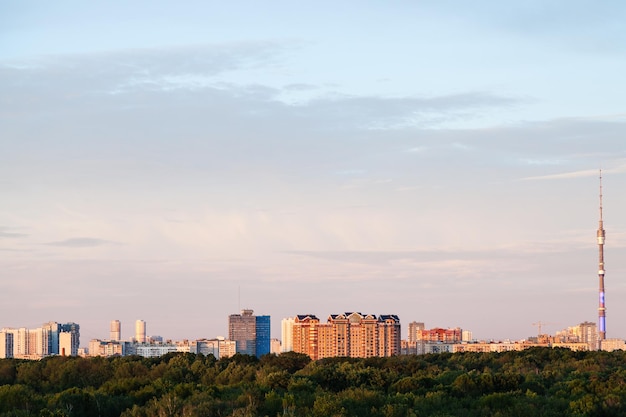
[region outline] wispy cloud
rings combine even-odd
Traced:
[[[559,159],[537,159],[527,158],[523,158],[520,160],[523,164],[530,165],[560,165],[564,163],[564,161]]]
[[[600,171],[593,169],[589,169],[587,170],[582,170],[570,172],[555,174],[546,175],[540,176],[533,176],[520,179],[524,181],[537,180],[548,180],[569,179],[576,178],[598,176]]]
[[[12,232],[10,228],[0,227],[0,238],[21,238],[29,236],[27,234]]]
[[[63,247],[76,248],[82,248],[95,247],[112,244],[117,244],[117,242],[102,239],[86,237],[79,237],[75,238],[71,238],[60,241],[57,241],[46,243],[46,245],[51,246]]]
[[[596,169],[588,169],[547,175],[526,177],[521,179],[522,181],[537,180],[552,180],[569,179],[578,178],[599,176],[600,172],[600,168]],[[626,164],[622,159],[618,165],[612,168],[606,169],[602,169],[602,174],[617,174],[626,172]]]

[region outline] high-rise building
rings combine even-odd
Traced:
[[[253,314],[253,310],[247,309],[243,309],[240,314],[233,314],[229,316],[228,325],[228,339],[236,341],[236,352],[238,353],[250,355],[256,355],[256,318]]]
[[[146,343],[147,339],[146,338],[146,322],[143,320],[138,320],[136,321],[135,330],[135,339],[137,343]]]
[[[113,341],[120,341],[121,339],[121,322],[118,320],[112,320],[110,324],[110,340]]]
[[[255,353],[258,358],[262,356],[270,353],[271,343],[271,330],[270,315],[264,315],[262,316],[256,316],[255,331]]]
[[[3,328],[0,332],[0,359],[9,358],[14,358],[13,347],[13,341],[14,333],[10,332]]]
[[[60,325],[59,342],[59,354],[63,356],[77,356],[80,343],[80,326],[75,323],[66,323]]]
[[[321,323],[315,315],[299,315],[295,317],[293,328],[293,351],[306,354],[314,360],[336,356],[359,357],[364,358],[378,356],[390,356],[400,354],[401,346],[401,332],[400,321],[397,315],[386,315],[376,316],[370,314],[366,315],[356,312],[347,312],[349,313],[329,315],[327,323]]]
[[[587,343],[589,350],[598,350],[598,337],[597,328],[596,324],[591,322],[585,321],[574,328],[574,333],[578,338],[578,342]]]
[[[462,333],[462,341],[465,342],[469,342],[473,340],[473,335],[472,331],[468,330],[463,330]]]
[[[282,342],[281,351],[284,352],[293,351],[293,334],[294,318],[290,317],[291,318],[286,318],[281,321],[281,344]]]
[[[255,316],[253,310],[249,309],[243,309],[240,314],[234,314],[229,316],[228,323],[228,339],[235,342],[236,349],[236,353],[254,355],[258,357],[270,353],[270,341],[271,337],[270,316]]]
[[[410,342],[416,342],[418,339],[418,335],[420,330],[424,330],[425,327],[423,322],[419,322],[413,321],[408,324],[408,336],[407,340]]]
[[[399,317],[396,315],[380,315],[378,322],[378,353],[376,356],[387,357],[401,354],[400,353],[401,347],[401,329]]]
[[[50,355],[59,354],[59,334],[61,330],[61,326],[59,323],[51,321],[42,325],[42,329],[48,333],[48,351]]]
[[[56,322],[43,323],[42,327],[33,329],[23,328],[3,328],[0,333],[0,345],[4,343],[4,347],[0,346],[0,357],[3,355],[11,355],[10,357],[25,359],[40,359],[47,356],[59,354],[72,355],[77,355],[79,347],[80,339],[79,325],[75,323],[60,324]]]
[[[319,320],[314,314],[310,314],[306,315],[297,315],[294,320],[293,333],[293,351],[296,352],[306,354],[313,360],[319,359],[318,350],[318,331],[321,325]]]

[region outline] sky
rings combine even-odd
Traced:
[[[298,314],[314,314],[324,321],[329,314],[351,311],[399,315],[405,339],[409,321],[423,321],[427,327],[462,327],[479,339],[519,339],[537,335],[539,321],[548,334],[585,321],[598,322],[598,268],[599,172],[602,168],[606,277],[607,338],[626,338],[626,111],[626,30],[626,3],[618,1],[403,1],[185,1],[0,1],[0,327],[37,327],[48,321],[80,323],[82,346],[93,338],[108,338],[110,320],[121,320],[123,339],[132,337],[135,319],[147,321],[147,333],[177,340],[227,335],[227,316],[247,307],[272,318],[272,336],[280,338],[280,319]]]

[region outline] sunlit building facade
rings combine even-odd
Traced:
[[[321,323],[315,315],[299,315],[295,317],[293,328],[293,351],[306,354],[314,360],[330,357],[342,356],[363,358],[381,356],[391,356],[400,354],[401,340],[401,330],[399,317],[395,315],[385,315],[377,316],[369,314],[365,315],[357,312],[330,315],[326,323]]]
[[[408,339],[407,337],[408,342],[415,342],[419,339],[418,338],[419,331],[424,330],[425,326],[423,322],[419,322],[413,321],[408,324]]]
[[[281,321],[281,351],[284,352],[293,351],[293,334],[294,318],[290,317],[291,318],[286,318]]]
[[[138,343],[145,343],[147,342],[146,333],[146,322],[143,320],[137,320],[135,324],[135,341]]]
[[[121,339],[121,322],[118,320],[112,320],[110,324],[110,340],[113,341],[120,341]]]
[[[271,327],[271,319],[269,315],[255,316],[253,310],[249,309],[243,309],[240,314],[233,314],[229,316],[228,323],[228,339],[236,342],[236,353],[251,355],[259,357],[266,354],[270,353]]]

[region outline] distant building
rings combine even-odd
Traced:
[[[271,343],[270,345],[271,337],[271,324],[269,315],[265,315],[261,316],[256,316],[255,331],[255,353],[258,358],[262,356],[270,353]]]
[[[356,312],[330,315],[326,323],[321,323],[315,315],[299,315],[295,317],[293,328],[293,351],[303,353],[315,360],[330,357],[340,356],[365,358],[370,357],[399,355],[401,348],[401,331],[399,318],[395,315],[366,315]]]
[[[243,309],[240,314],[233,314],[229,316],[228,323],[228,339],[236,342],[236,353],[246,354],[259,357],[270,352],[271,327],[270,316],[255,316],[253,310],[247,309]]]
[[[602,340],[600,343],[600,350],[610,352],[616,350],[626,350],[626,342],[622,339],[609,338]]]
[[[282,342],[281,351],[286,352],[293,351],[293,334],[294,318],[290,317],[291,318],[286,318],[281,321],[281,344]]]
[[[110,324],[110,340],[113,341],[120,341],[121,339],[121,322],[118,320],[112,320]]]
[[[462,333],[462,341],[465,342],[469,342],[473,340],[473,335],[471,331],[467,330],[463,330]]]
[[[408,342],[416,342],[418,339],[418,335],[419,331],[424,330],[425,327],[423,322],[419,322],[413,321],[408,324]]]
[[[589,350],[598,350],[598,336],[597,327],[595,323],[586,321],[577,326],[575,333],[579,338],[579,342],[587,344]]]
[[[48,354],[53,355],[59,355],[59,334],[61,331],[61,326],[59,323],[51,321],[42,325],[42,329],[47,332],[48,340]]]
[[[219,343],[219,358],[225,358],[234,356],[237,353],[236,348],[236,342],[232,340],[220,340]]]
[[[280,340],[275,338],[272,338],[270,342],[270,352],[271,354],[275,354],[277,355],[281,353],[282,349],[282,345]]]
[[[134,354],[137,355],[149,358],[150,357],[159,357],[164,355],[168,353],[178,352],[178,346],[172,343],[162,344],[154,344],[143,343],[139,344],[132,346],[134,349]]]
[[[256,318],[253,314],[253,310],[245,309],[239,314],[233,314],[229,316],[228,325],[228,339],[236,341],[236,352],[241,354],[256,355]]]
[[[204,339],[194,341],[190,342],[190,347],[189,352],[196,354],[202,354],[206,356],[212,355],[216,358],[219,358],[219,340],[215,339],[210,340]]]
[[[9,358],[13,358],[14,356],[13,349],[14,343],[13,341],[14,335],[12,332],[8,332],[3,329],[0,332],[0,359]]]
[[[146,335],[146,322],[143,320],[137,320],[135,324],[135,338],[136,342],[141,343],[145,343],[147,342]]]
[[[216,359],[225,358],[232,356],[236,353],[236,344],[234,341],[221,339],[200,339],[189,343],[189,352],[191,353],[207,355],[213,355]]]
[[[555,336],[550,339],[551,342],[560,343],[584,343],[588,345],[588,350],[598,350],[598,336],[596,323],[586,321],[575,326],[572,326],[557,332]]]
[[[456,328],[451,328],[445,329],[441,328],[425,329],[419,330],[417,333],[417,341],[434,342],[453,343],[462,342],[462,330],[458,327]]]
[[[454,344],[452,352],[470,352],[489,353],[513,351],[520,351],[527,348],[529,346],[515,342],[509,342],[490,342],[470,343]],[[426,351],[427,349],[423,349]]]
[[[80,326],[75,323],[60,324],[59,343],[59,354],[63,356],[77,356],[80,345]]]
[[[318,332],[321,324],[318,318],[312,314],[304,315],[297,315],[294,320],[293,331],[293,351],[308,355],[313,360],[319,359],[318,339]]]
[[[92,339],[89,344],[88,352],[90,356],[102,356],[106,357],[115,356],[124,356],[126,353],[126,349],[125,349],[127,342],[122,342],[118,340],[113,340],[105,341],[97,339]]]
[[[61,353],[61,348],[66,348],[66,355],[77,355],[80,341],[79,325],[75,323],[59,324],[55,322],[44,323],[42,327],[33,329],[23,328],[3,328],[0,334],[0,345],[4,345],[4,347],[0,346],[0,357],[12,357],[20,359],[40,359],[44,357]],[[62,334],[66,334],[64,340],[65,344],[60,343]]]

